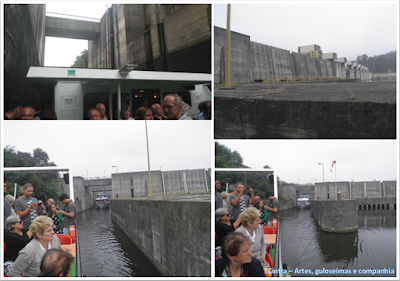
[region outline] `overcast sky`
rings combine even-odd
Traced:
[[[84,49],[88,49],[88,40],[81,40],[61,38],[51,37],[46,37],[45,56],[45,66],[63,66],[68,67],[72,65],[77,57]],[[84,1],[74,2],[78,5],[71,4],[71,2],[56,1],[46,2],[46,12],[58,13],[76,16],[79,16],[100,19],[105,13],[107,8],[106,5],[111,8],[112,2],[90,1]]]
[[[345,57],[349,60],[356,60],[357,56],[365,54],[371,56],[383,54],[396,50],[398,31],[398,22],[396,16],[399,12],[399,6],[392,2],[383,2],[393,4],[381,4],[377,2],[365,1],[352,2],[348,1],[316,1],[297,4],[292,1],[288,4],[231,4],[231,30],[240,33],[250,36],[250,41],[261,43],[297,52],[299,46],[311,45],[315,44],[320,46],[323,53],[336,53],[338,57]],[[227,5],[214,5],[214,25],[219,27],[226,28]]]
[[[50,160],[55,162],[60,167],[68,167],[72,169],[74,176],[86,176],[86,171],[89,177],[108,177],[117,170],[111,166],[118,166],[118,173],[126,172],[147,171],[147,153],[144,121],[50,121],[6,121],[4,125],[4,146],[9,145],[13,146],[19,151],[32,153],[34,149],[39,147],[48,153]],[[211,122],[187,121],[151,121],[147,123],[148,128],[151,170],[162,170],[207,169],[211,168]]]
[[[255,169],[263,169],[263,166],[268,165],[277,171],[277,176],[282,180],[289,183],[298,183],[302,184],[312,182],[323,182],[323,167],[317,163],[324,163],[324,172],[325,182],[335,182],[335,166],[330,173],[332,165],[332,161],[336,160],[336,181],[380,181],[395,180],[398,175],[396,165],[399,152],[396,148],[396,141],[343,140],[236,140],[217,140],[217,142],[224,145],[233,151],[235,150],[239,152],[243,159],[243,164]]]

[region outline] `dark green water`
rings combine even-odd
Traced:
[[[292,209],[280,212],[280,225],[282,244],[282,261],[287,264],[290,275],[301,277],[311,276],[326,277],[345,277],[349,276],[368,277],[396,277],[396,250],[398,246],[396,242],[396,210],[364,210],[358,211],[358,231],[353,233],[337,234],[321,231],[311,216],[311,209]]]
[[[81,263],[83,274],[87,277],[134,277],[161,276],[157,270],[140,251],[129,239],[119,226],[113,223],[111,219],[111,212],[109,208],[100,210],[91,209],[77,215],[76,220],[81,258]]]

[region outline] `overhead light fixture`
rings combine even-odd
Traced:
[[[129,73],[131,71],[137,67],[138,65],[131,64],[127,64],[118,70],[120,71],[118,72],[125,74]]]

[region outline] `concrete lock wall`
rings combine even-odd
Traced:
[[[250,82],[250,36],[231,31],[230,60],[230,79],[231,83],[242,82]],[[225,83],[225,69],[226,47],[226,30],[218,27],[214,26],[214,83],[219,84]]]
[[[257,80],[274,81],[285,81],[295,79],[314,78],[318,77],[331,78],[346,78],[346,67],[343,63],[320,59],[306,55],[250,41],[250,37],[246,35],[231,31],[231,66],[230,79],[231,83],[244,83]],[[224,83],[225,65],[226,30],[218,27],[214,27],[214,83],[219,84]],[[353,73],[350,78],[362,78],[360,70],[357,77],[357,73]]]
[[[151,171],[151,176],[152,196],[170,195],[177,194],[189,194],[202,193],[211,191],[211,183],[210,170],[198,169],[193,170],[165,171],[164,172],[158,171]],[[112,174],[112,185],[113,197],[117,197],[118,189],[118,184],[120,191],[120,198],[145,197],[149,196],[149,185],[148,172],[134,172],[132,173],[126,173]]]
[[[357,207],[356,200],[347,199],[345,200],[311,200],[311,214],[318,224],[320,228],[324,231],[338,233],[342,233],[353,232],[358,230],[357,218]]]
[[[99,38],[89,43],[89,68],[120,68],[126,64],[135,64],[139,66],[135,69],[146,70],[177,71],[211,73],[211,5],[131,5],[113,4],[101,20],[101,33]]]
[[[219,108],[214,118],[219,120],[215,125],[214,130],[218,135],[227,138],[278,138],[321,138],[375,138],[393,135],[392,126],[386,124],[394,124],[395,120],[393,115],[382,114],[382,112],[394,112],[396,105],[385,103],[369,103],[361,102],[355,103],[343,102],[315,101],[279,100],[226,97],[218,97],[215,101],[215,108]],[[375,128],[366,132],[364,128]]]
[[[31,83],[26,77],[28,71],[30,66],[43,66],[44,62],[45,26],[45,5],[41,4],[37,5],[31,5],[5,4],[4,7],[4,97],[16,95],[28,101],[39,98],[39,92],[33,87]]]
[[[280,190],[283,197],[284,198],[287,200],[294,199],[295,201],[298,197],[296,189],[297,189],[296,185],[292,184],[285,184],[280,186]]]
[[[210,224],[211,208],[211,202],[163,200],[147,200],[137,198],[131,199],[111,199],[111,209],[113,221],[118,224],[135,244],[147,257],[155,266],[163,276],[211,276],[211,266],[210,253],[211,245],[210,236],[211,228]]]

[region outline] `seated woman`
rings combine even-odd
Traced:
[[[43,255],[47,250],[57,248],[57,249],[61,248],[60,242],[58,238],[54,235],[52,219],[48,217],[42,216],[37,216],[32,222],[29,228],[34,238],[20,251],[18,256],[13,265],[8,276],[13,277],[21,277],[21,275],[25,277],[35,277],[39,276],[40,272],[40,267]]]
[[[131,110],[129,105],[125,105],[121,110],[120,116],[120,120],[135,120],[135,119],[131,117]]]
[[[241,221],[240,218],[237,220],[232,224],[230,220],[230,215],[227,209],[225,208],[220,208],[215,211],[216,223],[215,232],[216,230],[217,237],[215,245],[216,247],[221,246],[224,238],[227,233],[232,232],[239,226]]]
[[[146,107],[142,106],[144,107],[141,107],[136,110],[135,119],[136,120],[154,120],[153,115],[151,108]]]
[[[62,214],[58,212],[55,204],[53,202],[48,209],[48,213],[47,216],[52,219],[53,223],[53,229],[56,235],[57,234],[63,234],[63,223],[62,225],[63,219]]]
[[[243,224],[235,231],[241,233],[249,238],[250,244],[250,249],[253,254],[251,255],[261,261],[265,264],[269,265],[265,259],[266,253],[266,245],[264,239],[264,232],[262,227],[260,224],[261,220],[260,217],[260,213],[255,207],[250,207],[243,211],[239,216]]]
[[[6,220],[5,225],[7,230],[5,231],[4,242],[6,248],[4,252],[4,272],[7,276],[10,269],[14,263],[18,256],[20,250],[22,249],[29,243],[32,236],[32,231],[27,231],[23,229],[23,223],[18,215],[10,215]]]
[[[239,232],[232,232],[227,235],[224,240],[222,247],[222,258],[216,260],[215,269],[215,277],[265,277],[264,271],[260,261],[255,258],[251,256],[250,246],[248,238]]]
[[[261,220],[260,225],[264,225],[267,226],[268,224],[267,215],[267,211],[264,207],[264,203],[263,200],[260,200],[255,206],[256,209],[260,211],[260,218]]]

